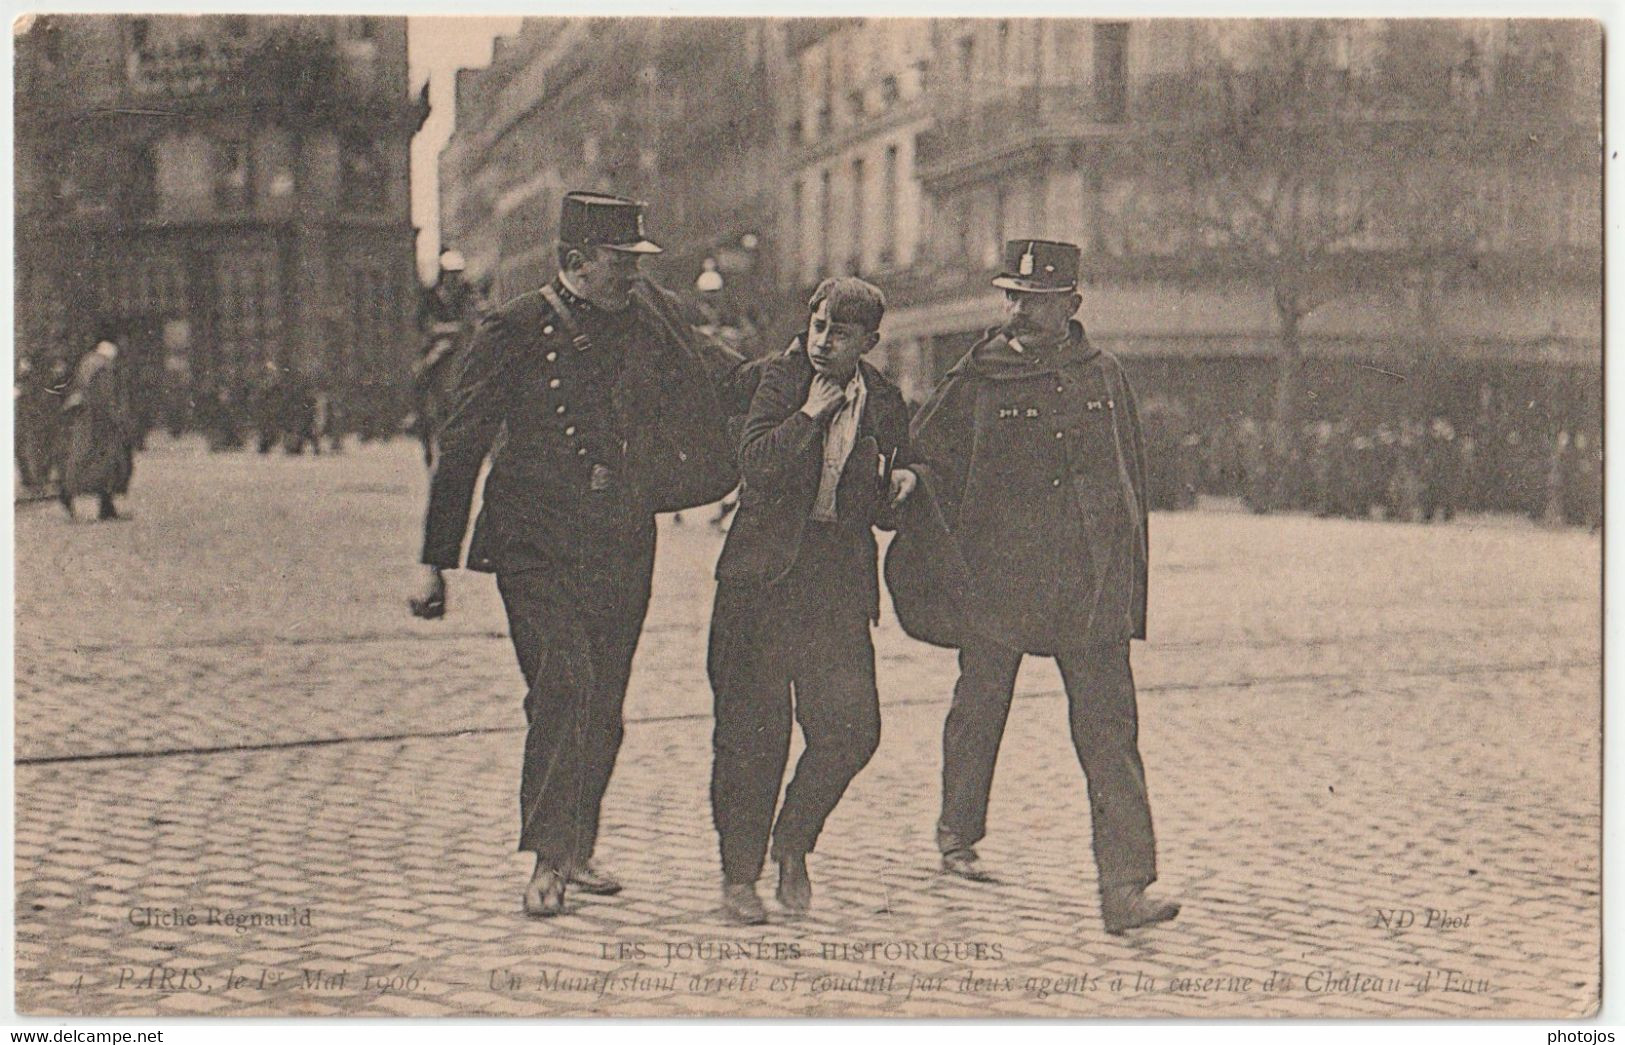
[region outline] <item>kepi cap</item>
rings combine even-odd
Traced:
[[[644,230],[644,204],[628,198],[589,191],[572,191],[563,196],[558,238],[562,243],[602,246],[610,249],[640,254],[660,254],[664,248],[646,238]]]
[[[1077,245],[1063,242],[1028,239],[1019,239],[1006,242],[1004,256],[1004,271],[991,281],[993,286],[1008,290],[1032,293],[1067,293],[1077,290],[1081,251]]]

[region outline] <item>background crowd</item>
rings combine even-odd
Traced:
[[[1153,508],[1160,510],[1191,509],[1204,497],[1238,499],[1253,512],[1299,511],[1324,516],[1446,523],[1460,513],[1515,513],[1545,524],[1600,528],[1603,502],[1603,442],[1595,420],[1526,414],[1499,402],[1486,385],[1472,411],[1400,409],[1387,416],[1370,412],[1309,418],[1288,429],[1248,411],[1224,415],[1197,412],[1178,396],[1148,394],[1143,406]],[[369,398],[365,382],[341,393],[319,386],[295,370],[271,364],[233,384],[194,386],[181,374],[163,388],[145,388],[123,378],[132,450],[144,449],[151,430],[200,433],[211,451],[339,452],[350,435],[364,442],[406,433],[423,441],[426,451],[460,349],[490,302],[488,286],[467,282],[455,253],[435,286],[425,291],[419,314],[420,352],[408,402],[383,393]],[[79,356],[63,352],[41,361],[18,357],[14,389],[18,477],[26,495],[53,495],[60,480],[67,428],[62,410]],[[720,337],[698,297],[690,318],[705,332]]]

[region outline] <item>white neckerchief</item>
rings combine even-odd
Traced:
[[[836,494],[840,477],[855,444],[858,424],[866,399],[866,386],[859,366],[845,388],[845,401],[830,421],[824,437],[822,471],[818,490],[811,514],[813,520],[823,522],[836,522]]]

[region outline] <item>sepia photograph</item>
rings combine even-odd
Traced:
[[[28,13],[13,20],[14,1014],[25,1018],[564,1017],[1588,1020],[1602,1005],[1603,555],[1603,24],[1585,19],[1004,18],[770,17]]]

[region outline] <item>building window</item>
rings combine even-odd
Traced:
[[[282,321],[282,302],[276,255],[269,251],[222,251],[215,258],[215,335],[219,357],[215,362],[228,373],[257,376],[266,362],[278,362]]]
[[[1094,67],[1096,100],[1099,120],[1105,123],[1119,123],[1126,118],[1127,99],[1126,78],[1128,24],[1118,22],[1096,24],[1094,33],[1095,59]]]
[[[131,49],[138,53],[146,51],[150,36],[150,21],[145,18],[136,18],[131,22],[130,33]]]
[[[819,208],[816,216],[818,221],[818,272],[820,276],[828,270],[831,253],[830,247],[831,207],[831,172],[827,169],[820,172],[820,187]]]
[[[53,67],[61,65],[63,58],[63,30],[61,25],[53,18],[46,17],[43,21],[43,43],[45,60]]]
[[[151,146],[143,146],[133,150],[128,154],[121,197],[121,213],[128,219],[138,219],[152,216],[158,209],[158,182],[156,156]]]
[[[376,144],[370,140],[351,138],[344,142],[341,149],[341,175],[340,194],[342,207],[349,210],[365,211],[379,209],[387,204],[388,186]]]
[[[251,205],[251,190],[250,151],[247,143],[242,141],[227,141],[219,143],[216,152],[214,178],[214,195],[217,208],[227,212],[248,210]]]
[[[824,62],[822,89],[819,116],[819,131],[821,135],[830,133],[833,122],[833,103],[835,88],[835,61],[833,48],[826,45],[823,52]]]
[[[896,76],[888,75],[882,79],[881,90],[882,104],[889,107],[897,103],[900,97],[899,83]]]
[[[862,270],[865,257],[864,233],[867,205],[865,195],[865,161],[861,157],[852,159],[851,168],[852,183],[851,200],[851,229],[847,267],[848,274],[856,275]]]
[[[1081,62],[1080,52],[1082,45],[1081,31],[1084,27],[1072,20],[1056,20],[1050,27],[1055,58],[1054,66],[1062,83],[1076,83]]]
[[[968,84],[972,79],[974,70],[975,52],[975,41],[973,37],[965,36],[958,41],[959,74],[962,81]]]
[[[861,119],[865,114],[865,102],[863,90],[859,89],[849,92],[848,97],[849,108],[854,119]]]
[[[395,346],[390,342],[398,314],[398,306],[389,272],[364,252],[346,259],[344,297],[348,307],[346,336],[339,340],[348,357],[337,361],[336,368],[342,373],[356,375],[380,371],[395,364],[390,355]]]
[[[798,179],[792,185],[792,219],[789,244],[791,255],[799,265],[804,266],[806,260],[803,256],[802,245],[804,241],[804,194],[802,182]]]
[[[880,261],[883,266],[889,266],[895,262],[897,255],[896,243],[898,234],[897,223],[899,185],[898,180],[898,145],[889,145],[885,151],[885,159],[883,193],[882,238]]]

